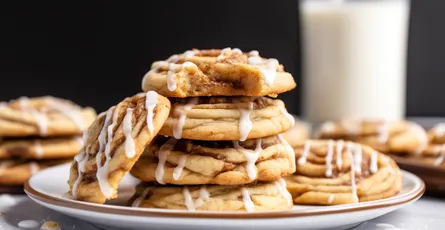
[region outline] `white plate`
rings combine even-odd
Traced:
[[[68,190],[67,182],[69,174],[69,164],[44,170],[34,175],[25,185],[25,191],[30,198],[41,205],[73,217],[85,220],[100,226],[108,226],[124,228],[143,229],[151,228],[156,229],[253,229],[257,230],[268,229],[344,229],[352,227],[364,221],[372,219],[398,209],[415,201],[420,198],[424,191],[424,183],[416,176],[407,172],[403,172],[403,189],[399,195],[383,200],[335,206],[294,206],[294,209],[289,211],[248,213],[240,212],[189,212],[181,210],[170,210],[147,208],[134,208],[124,206],[132,194],[135,182],[132,177],[125,177],[119,189],[119,198],[105,205],[94,204],[62,198]]]

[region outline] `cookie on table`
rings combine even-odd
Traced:
[[[70,177],[68,183],[70,188],[69,192],[75,199],[95,203],[103,203],[109,199],[117,198],[117,187],[122,178],[133,166],[145,148],[156,135],[167,118],[170,110],[170,103],[168,99],[152,91],[127,98],[100,115],[93,123],[84,135],[85,148],[74,157],[74,161],[71,167]]]
[[[70,158],[77,154],[81,150],[83,146],[83,142],[81,137],[72,136],[74,137],[61,137],[45,139],[39,138],[11,139],[4,139],[0,141],[0,160],[5,159],[17,158],[24,159],[53,159]]]
[[[257,183],[241,186],[218,185],[186,186],[159,186],[154,184],[142,183],[138,185],[135,195],[131,198],[129,203],[134,207],[172,209],[179,209],[193,211],[197,210],[214,211],[236,211],[245,212],[268,211],[279,211],[293,209],[292,198],[286,188],[285,180],[281,179],[276,181]]]
[[[243,141],[247,139],[261,138],[261,137],[277,135],[291,128],[294,123],[294,117],[287,112],[284,104],[281,100],[262,97],[200,97],[198,98],[170,98],[172,105],[172,109],[169,117],[162,128],[159,134],[174,137],[177,139],[210,140],[238,140]]]
[[[216,49],[208,50],[200,50],[194,49],[181,54],[174,55],[163,61],[158,61],[153,63],[150,71],[143,77],[142,87],[144,91],[154,90],[160,94],[169,97],[179,97],[216,96],[270,96],[275,97],[279,94],[291,90],[297,86],[291,74],[284,71],[283,66],[279,64],[278,60],[272,58],[268,59],[261,57],[257,51],[252,51],[248,53],[244,53],[238,49],[225,48],[221,50]]]
[[[318,138],[325,139],[342,139],[357,142],[368,145],[377,150],[384,153],[416,154],[420,154],[428,145],[428,138],[425,130],[416,123],[408,121],[397,121],[391,122],[379,120],[343,120],[336,122],[327,122],[322,125],[318,132]]]
[[[402,184],[402,179],[400,169],[392,159],[373,149],[368,146],[348,141],[320,140],[308,140],[302,145],[295,148],[296,162],[296,174],[285,177],[287,183],[287,187],[293,198],[294,204],[325,205],[332,205],[354,203],[381,199],[393,196],[400,192]]]
[[[96,117],[95,110],[89,107],[83,108],[67,100],[46,96],[44,97],[29,98],[23,97],[6,103],[4,102],[0,104],[0,136],[7,137],[43,136],[63,136],[80,135],[92,122]]]
[[[142,181],[149,182],[157,182],[160,184],[175,184],[179,185],[206,184],[234,185],[247,184],[256,181],[272,181],[295,172],[295,161],[294,150],[286,143],[282,137],[277,136],[255,139],[251,139],[243,142],[235,141],[196,141],[183,139],[179,140],[168,137],[158,136],[153,141],[131,170],[131,174]]]
[[[12,160],[0,160],[0,185],[15,185],[20,186],[24,184],[31,176],[39,171],[49,167],[69,162],[72,160],[70,159],[44,160],[37,161],[31,160],[25,160],[16,159]]]

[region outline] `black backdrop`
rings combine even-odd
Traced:
[[[29,96],[52,95],[70,99],[82,105],[91,105],[100,112],[124,98],[140,91],[141,79],[154,60],[164,59],[173,53],[178,53],[193,48],[212,48],[237,47],[243,50],[258,49],[263,56],[278,58],[288,71],[294,74],[297,82],[301,82],[300,77],[298,10],[298,0],[201,1],[189,0],[187,1],[134,1],[77,3],[65,1],[40,1],[18,2],[1,6],[0,80],[0,100],[8,100],[24,95]],[[441,103],[444,83],[445,61],[445,33],[441,26],[445,19],[445,1],[437,0],[412,0],[412,8],[408,68],[407,115],[445,116],[445,107]],[[300,113],[300,89],[295,90],[281,96],[286,102],[291,112]]]

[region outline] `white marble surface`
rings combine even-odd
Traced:
[[[438,230],[445,229],[445,199],[440,199],[428,197],[424,197],[412,205],[367,222],[366,222],[352,229],[357,230]],[[14,196],[16,204],[11,205],[6,203],[0,204],[0,211],[4,213],[0,218],[0,230],[19,230],[18,223],[23,220],[35,220],[42,223],[45,221],[54,221],[58,223],[63,230],[98,230],[103,229],[94,226],[86,222],[72,218],[42,207],[32,201],[25,196],[18,196]],[[388,227],[391,225],[395,227]]]

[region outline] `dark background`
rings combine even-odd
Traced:
[[[65,1],[52,2],[42,1],[16,2],[12,5],[1,6],[0,80],[0,100],[9,100],[23,95],[28,96],[51,95],[70,99],[82,105],[91,105],[101,112],[126,97],[141,91],[141,79],[153,61],[163,59],[174,53],[180,53],[192,48],[212,48],[237,47],[246,51],[257,48],[263,56],[277,58],[300,84],[299,28],[298,23],[298,0],[218,1],[122,1],[117,3],[96,1],[83,4]],[[407,115],[445,116],[445,108],[441,101],[445,88],[445,31],[442,27],[445,17],[445,0],[412,0],[408,60]],[[298,89],[280,96],[285,100],[290,111],[298,114],[300,110],[300,90]]]

